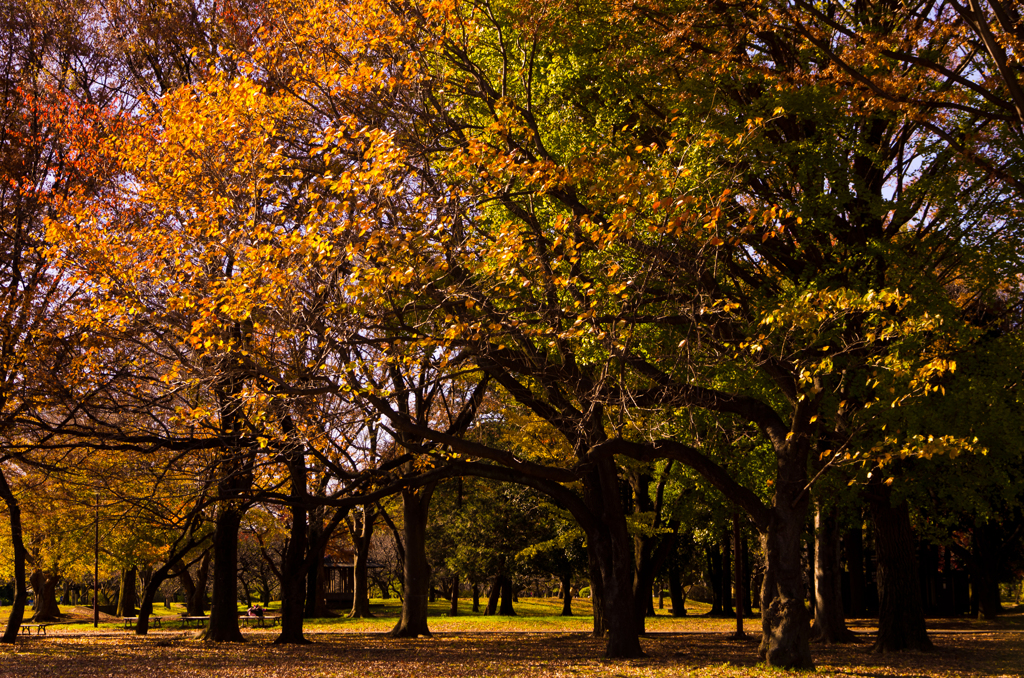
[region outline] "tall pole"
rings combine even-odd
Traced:
[[[98,566],[99,544],[99,493],[97,490],[96,495],[95,522],[94,547],[94,575],[93,598],[93,614],[94,628],[98,627],[99,616],[98,601]]]

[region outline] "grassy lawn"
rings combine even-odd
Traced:
[[[471,676],[520,677],[629,678],[780,676],[790,674],[758,666],[755,651],[759,620],[747,619],[746,628],[755,639],[741,642],[729,639],[735,622],[698,616],[708,607],[697,603],[688,606],[691,615],[676,620],[663,614],[648,620],[648,636],[641,641],[648,656],[638,660],[602,660],[603,640],[590,638],[589,601],[575,601],[573,618],[560,617],[560,602],[553,599],[523,599],[516,605],[517,617],[486,617],[470,612],[470,601],[462,601],[460,617],[448,618],[446,600],[431,605],[432,639],[397,640],[386,637],[399,612],[399,601],[373,600],[374,619],[352,620],[343,617],[307,620],[306,627],[313,644],[300,647],[273,646],[276,630],[244,629],[248,643],[218,645],[198,640],[199,631],[168,626],[139,638],[112,619],[95,630],[89,622],[52,626],[46,636],[22,637],[15,646],[0,647],[0,676],[18,678],[33,676],[221,676],[225,678],[272,677],[391,677],[433,678]],[[881,678],[889,676],[1018,676],[1024,673],[1024,613],[1017,611],[991,623],[968,620],[936,620],[930,624],[937,651],[884,656],[870,653],[871,620],[854,620],[851,625],[862,634],[862,643],[837,647],[813,646],[818,675]],[[180,614],[180,607],[156,607],[156,615]],[[61,608],[76,614],[88,608]]]

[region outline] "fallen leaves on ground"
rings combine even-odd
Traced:
[[[20,639],[17,645],[0,649],[0,674],[13,678],[79,676],[166,676],[172,678],[211,676],[230,678],[382,677],[449,678],[488,676],[507,678],[631,678],[779,676],[787,673],[756,666],[755,640],[734,641],[719,633],[653,633],[642,641],[648,657],[635,660],[608,660],[600,658],[605,642],[583,633],[440,633],[431,638],[398,641],[381,634],[311,633],[312,646],[274,646],[272,632],[252,632],[245,644],[213,644],[196,640],[197,633],[155,632],[149,637],[110,633],[73,633]],[[934,634],[937,652],[882,655],[870,653],[868,636],[858,645],[814,647],[819,675],[880,678],[891,676],[1018,676],[1024,663],[1024,632],[1005,630],[995,632]]]

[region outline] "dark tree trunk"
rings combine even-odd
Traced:
[[[633,585],[633,544],[628,532],[621,496],[618,469],[611,457],[603,457],[595,462],[594,467],[585,477],[585,501],[593,515],[599,517],[599,529],[588,530],[587,539],[588,552],[599,573],[599,590],[603,622],[607,629],[607,642],[605,656],[609,658],[635,658],[644,656],[637,631]]]
[[[723,597],[722,586],[722,569],[721,556],[718,550],[718,544],[713,544],[705,548],[706,565],[707,579],[711,589],[712,595],[712,606],[706,615],[713,616],[722,616],[723,612],[722,601]]]
[[[186,569],[184,576],[192,587],[187,603],[188,612],[190,616],[201,616],[205,614],[207,598],[207,587],[213,554],[212,547],[203,554],[198,567],[195,580],[193,580]]]
[[[449,590],[450,595],[449,598],[450,603],[448,615],[450,617],[458,616],[459,590],[460,583],[459,581],[459,577],[456,573],[452,578],[451,586]]]
[[[502,578],[499,574],[494,580],[488,594],[488,601],[484,611],[484,616],[492,616],[496,614],[498,609],[498,604],[500,599]]]
[[[135,628],[136,635],[148,635],[150,617],[155,596],[162,583],[172,576],[172,571],[181,561],[173,556],[169,561],[156,570],[145,584],[137,622]],[[181,567],[185,567],[182,562]]]
[[[376,515],[370,507],[364,505],[362,511],[357,513],[354,519],[353,541],[356,548],[355,561],[353,575],[354,580],[353,603],[350,618],[368,618],[373,616],[370,610],[369,597],[368,557],[371,544],[375,519]]]
[[[998,569],[1000,564],[999,548],[1001,540],[997,530],[987,524],[976,525],[972,531],[972,551],[969,563],[972,580],[972,595],[976,599],[977,615],[978,619],[995,620],[1001,611],[1001,606],[998,576]]]
[[[237,551],[238,535],[243,513],[229,502],[222,502],[216,521],[213,549],[213,590],[209,623],[203,639],[215,642],[245,642],[239,628],[237,601]]]
[[[675,535],[674,530],[672,534],[637,539],[638,553],[634,575],[634,611],[638,635],[646,632],[645,618],[649,616],[655,616],[653,604],[653,589],[656,576],[668,556],[675,548]]]
[[[33,589],[35,600],[33,621],[55,621],[59,618],[60,612],[56,599],[56,586],[58,578],[56,574],[44,571],[37,568],[33,573],[30,579],[30,583]]]
[[[403,594],[401,617],[391,632],[392,637],[414,637],[431,635],[427,623],[430,570],[426,555],[426,526],[430,501],[437,482],[434,482],[417,489],[413,488],[402,489],[405,547]]]
[[[680,577],[679,567],[676,554],[673,553],[669,563],[669,571],[668,575],[669,585],[669,592],[671,604],[671,612],[673,617],[681,617],[687,615],[685,604],[686,597],[684,593]]]
[[[732,554],[728,532],[723,532],[721,543],[721,582],[720,586],[722,594],[722,614],[726,617],[734,617],[732,589],[732,580],[733,576],[732,565]]]
[[[780,455],[775,490],[774,505],[771,509],[766,532],[762,536],[762,550],[765,555],[765,571],[761,594],[762,638],[758,653],[771,666],[793,669],[814,668],[810,650],[810,616],[805,604],[806,598],[803,567],[803,535],[809,500],[804,488],[807,482],[806,455],[791,453]]]
[[[304,614],[305,618],[321,618],[332,616],[326,605],[324,585],[324,560],[327,541],[325,537],[326,528],[324,524],[322,510],[315,510],[311,515],[307,515],[308,530],[307,535],[307,551],[305,581],[305,593]]]
[[[591,602],[592,604],[592,635],[596,638],[604,637],[607,633],[607,625],[605,622],[604,609],[604,598],[602,592],[601,572],[596,562],[596,557],[591,555],[588,548],[590,576]]]
[[[500,577],[501,581],[500,592],[501,590],[500,601],[500,606],[498,612],[498,616],[517,616],[513,606],[513,582],[509,577],[504,575]]]
[[[120,617],[132,617],[136,616],[135,604],[136,596],[136,580],[138,572],[136,566],[121,571],[121,578],[116,615]]]
[[[858,525],[846,532],[843,542],[849,576],[849,607],[848,616],[852,618],[865,615],[865,587],[863,528],[858,517]]]
[[[744,600],[746,596],[746,587],[744,562],[740,523],[738,515],[734,515],[733,520],[734,586],[736,626],[736,631],[733,638],[739,640],[746,639],[743,622],[744,614]]]
[[[472,590],[472,610],[475,614],[480,612],[480,589],[478,583],[473,583]]]
[[[743,578],[744,592],[744,616],[749,617],[754,616],[753,609],[754,592],[753,579],[749,546],[748,540],[746,534],[741,534],[742,552]]]
[[[139,584],[141,585],[143,593],[144,593],[152,578],[153,574],[152,566],[147,566],[140,570],[139,571]],[[142,601],[140,598],[140,615],[142,612]],[[153,610],[149,609],[148,613],[151,614]]]
[[[573,616],[572,609],[571,575],[563,573],[560,577],[560,588],[562,595],[563,604],[561,614],[561,616]]]
[[[308,619],[326,616],[321,612],[322,605],[319,599],[320,584],[319,580],[323,564],[323,554],[319,546],[314,542],[319,542],[319,533],[310,529],[307,538],[307,546],[309,550],[306,560],[306,569],[304,581],[304,617]]]
[[[816,603],[815,584],[815,538],[813,525],[807,537],[807,553],[806,560],[807,564],[806,589],[808,595],[807,602],[809,609],[813,615]]]
[[[307,494],[307,475],[303,450],[296,446],[288,449],[286,455],[289,471],[291,505],[290,509],[292,517],[289,539],[281,565],[281,632],[274,642],[276,644],[306,644],[310,642],[304,636],[303,627],[305,594],[304,575],[308,569],[305,561],[308,549],[306,541],[308,528],[307,511],[304,504]],[[283,427],[288,432],[292,429],[290,417]]]
[[[0,470],[0,495],[4,500],[8,510],[13,555],[14,575],[14,595],[13,606],[7,622],[6,629],[0,642],[12,644],[16,642],[24,616],[25,605],[27,601],[26,570],[27,551],[24,544],[20,507],[1,469]]]
[[[943,588],[941,603],[941,613],[945,616],[955,616],[957,612],[954,581],[954,574],[952,566],[952,551],[948,546],[943,549],[943,570],[942,574]]]
[[[887,486],[876,486],[868,497],[873,521],[878,564],[876,576],[879,600],[879,627],[877,639],[873,649],[877,652],[890,652],[908,649],[929,651],[933,647],[926,630],[914,551],[914,540],[909,517],[909,510],[905,500],[894,507],[891,503],[891,492]]]
[[[835,508],[826,508],[819,500],[816,504],[815,519],[815,554],[814,569],[815,612],[811,635],[817,641],[830,644],[851,642],[855,641],[855,636],[846,626],[843,612],[839,552],[838,526]]]

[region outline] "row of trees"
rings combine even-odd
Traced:
[[[160,559],[142,603],[205,542],[212,544],[211,640],[242,640],[235,615],[237,538],[245,513],[255,504],[288,507],[280,642],[302,642],[302,609],[330,536],[354,507],[399,496],[404,549],[403,612],[395,636],[425,634],[429,575],[425,531],[437,482],[446,477],[475,477],[532,487],[570,515],[585,538],[597,633],[607,636],[609,657],[637,657],[650,588],[694,499],[673,477],[685,471],[718,490],[759,532],[764,563],[761,656],[777,667],[812,666],[802,538],[811,511],[817,526],[815,627],[828,640],[844,638],[836,556],[840,515],[867,506],[877,548],[881,650],[928,646],[912,550],[911,504],[934,536],[980,564],[1014,535],[1020,462],[1019,362],[1021,127],[1021,17],[1013,3],[811,3],[435,1],[397,5],[376,0],[288,3],[114,2],[101,7],[9,1],[4,6],[2,245],[4,312],[0,352],[4,470],[0,493],[8,507],[17,595],[5,639],[14,640],[25,601],[26,553],[17,491],[38,474],[145,509],[160,525]]]

